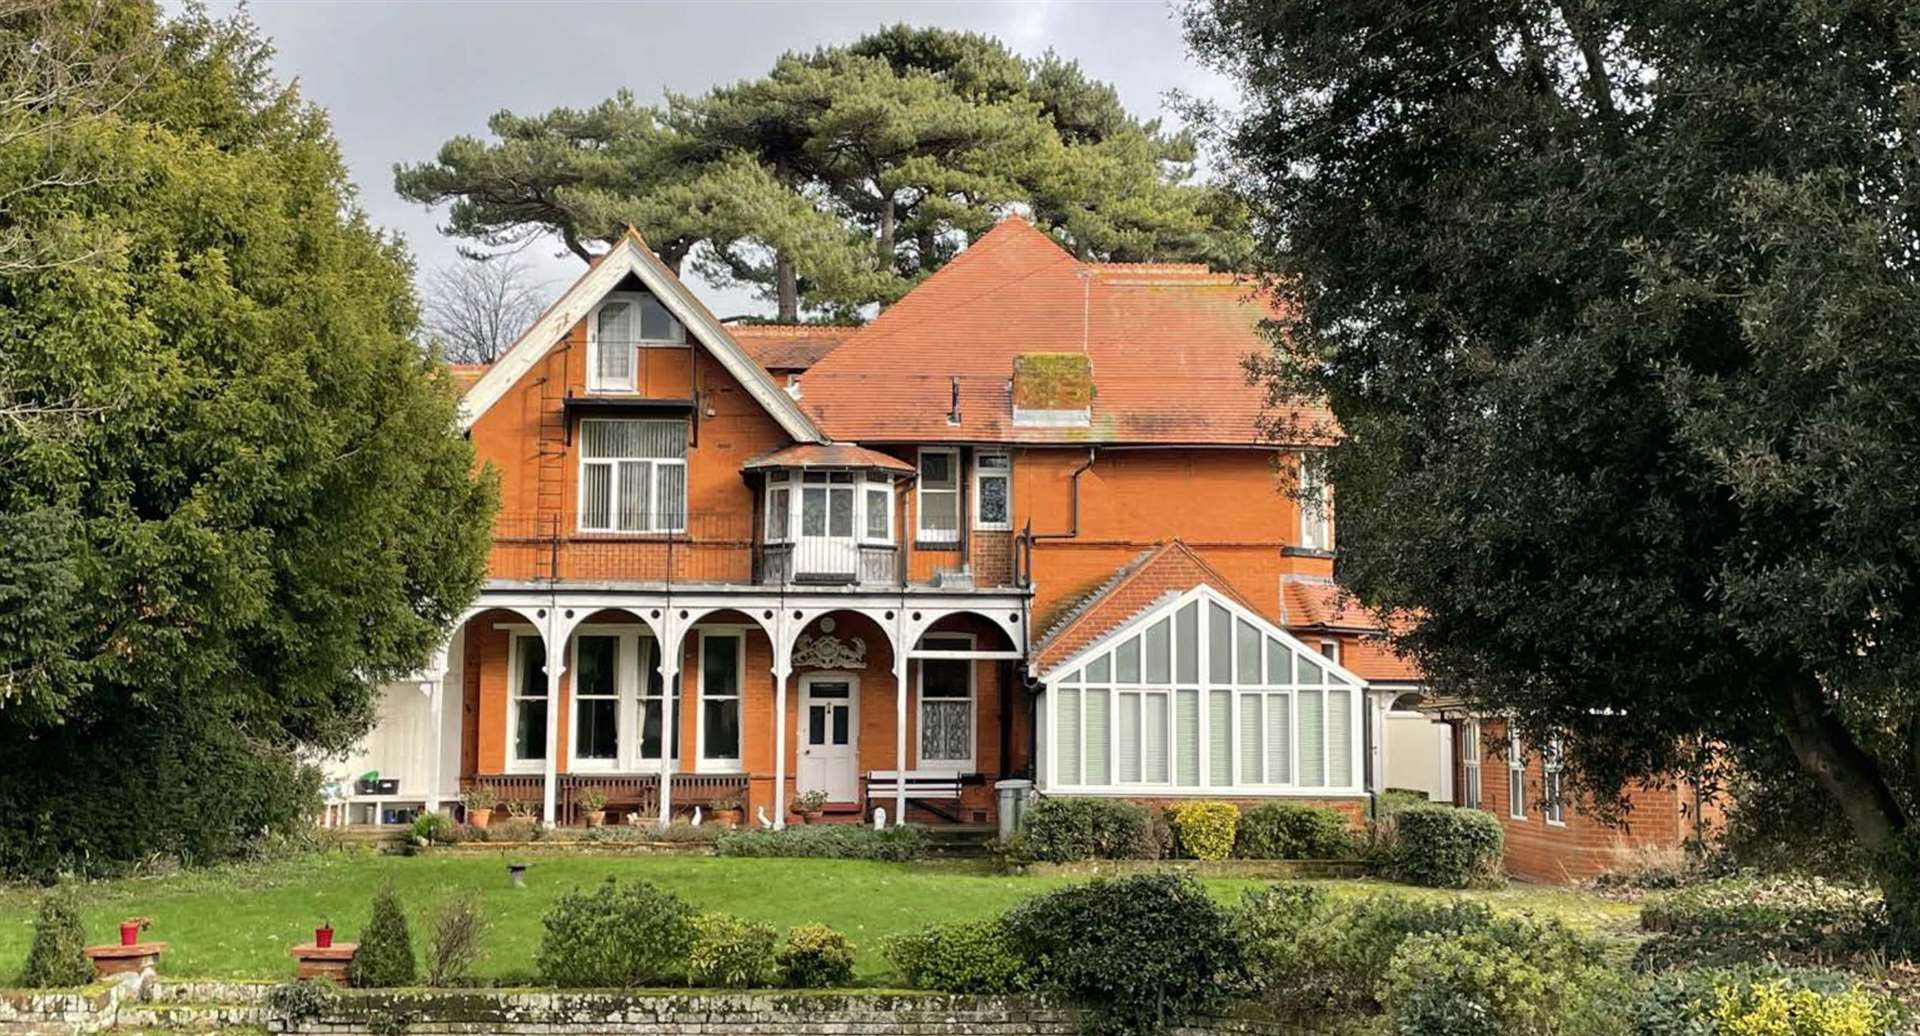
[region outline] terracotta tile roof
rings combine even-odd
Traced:
[[[491,364],[479,363],[450,363],[447,368],[458,390],[463,394],[484,375]]]
[[[1276,312],[1245,279],[1209,272],[1198,264],[1106,264],[1081,262],[1023,219],[1008,218],[855,334],[804,375],[802,406],[830,436],[867,442],[930,441],[1069,443],[1252,444],[1266,442],[1257,425],[1267,403],[1264,387],[1246,383],[1244,361],[1267,348],[1258,324]],[[1082,426],[1015,425],[1009,385],[1016,355],[1071,352],[1089,355],[1095,384],[1090,423]],[[1332,424],[1324,408],[1304,403],[1288,408],[1287,415],[1315,433],[1297,438],[1323,441]],[[947,421],[957,378],[961,421]]]
[[[1204,582],[1251,611],[1260,612],[1234,589],[1231,583],[1178,539],[1148,550],[1120,569],[1093,593],[1055,620],[1030,653],[1030,670],[1043,674],[1090,644],[1170,597]]]
[[[1382,631],[1387,628],[1377,615],[1360,606],[1333,581],[1323,577],[1284,574],[1281,578],[1281,619],[1284,626],[1291,628],[1318,628],[1332,630]]]
[[[1383,636],[1369,635],[1346,641],[1342,646],[1339,661],[1343,667],[1368,681],[1418,683],[1423,682],[1424,676],[1413,662],[1393,652]]]
[[[742,466],[746,470],[769,468],[804,468],[819,467],[876,469],[911,475],[917,473],[914,465],[889,455],[848,443],[828,444],[799,444],[783,448],[749,461]]]
[[[797,373],[811,368],[845,341],[857,328],[851,326],[762,324],[727,324],[728,329],[736,341],[758,362],[771,373]]]

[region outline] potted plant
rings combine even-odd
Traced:
[[[819,788],[799,794],[793,801],[791,808],[793,813],[801,818],[804,823],[811,823],[822,812],[827,801],[827,793]]]
[[[604,825],[605,819],[604,809],[607,799],[606,795],[601,790],[591,787],[585,787],[574,790],[574,803],[581,812],[587,828],[598,828]]]
[[[740,795],[730,795],[713,800],[712,809],[715,822],[726,827],[738,827],[743,815],[743,801]]]
[[[498,794],[489,784],[478,784],[467,791],[462,798],[467,822],[476,828],[486,829],[491,821],[493,809],[498,804]]]
[[[151,919],[143,917],[137,917],[122,921],[119,926],[121,946],[133,946],[139,942],[140,933],[151,925]]]
[[[318,948],[324,949],[332,947],[334,932],[329,919],[315,929],[314,945]]]

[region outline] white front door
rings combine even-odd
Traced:
[[[800,792],[824,790],[830,802],[855,802],[858,798],[858,773],[857,678],[844,674],[809,674],[801,678],[799,759],[796,769],[797,785]]]

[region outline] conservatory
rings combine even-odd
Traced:
[[[1148,797],[1203,796],[1241,797],[1288,796],[1327,798],[1362,795],[1361,751],[1365,682],[1236,601],[1203,584],[1168,596],[1039,676],[1046,689],[1037,706],[1038,787],[1051,793]]]

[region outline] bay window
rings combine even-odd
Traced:
[[[790,537],[791,503],[792,489],[790,472],[785,470],[775,470],[768,473],[765,540],[769,543],[779,543],[788,541]]]
[[[893,512],[891,475],[876,471],[867,473],[864,489],[864,516],[863,539],[869,542],[888,543],[893,542],[892,529]]]
[[[920,743],[919,762],[923,768],[971,771],[975,764],[974,716],[975,711],[974,663],[969,660],[923,659],[918,662],[919,674],[918,690]],[[929,650],[972,650],[975,644],[973,636],[928,634],[922,638],[922,646]]]
[[[919,453],[919,478],[917,492],[917,538],[922,541],[944,543],[957,542],[959,537],[959,453],[954,448],[922,448]]]
[[[686,530],[686,472],[687,424],[681,420],[583,419],[580,423],[580,451],[579,528],[588,532],[678,532]]]

